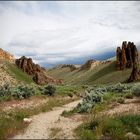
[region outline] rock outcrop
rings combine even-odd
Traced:
[[[128,42],[128,44],[125,40],[122,44],[122,49],[121,47],[117,47],[116,54],[116,65],[118,70],[122,70],[126,68],[130,68],[133,67],[134,63],[137,63],[138,61],[138,51],[136,47],[133,42]]]
[[[32,75],[36,73],[37,72],[41,72],[42,71],[41,67],[37,64],[34,64],[31,58],[27,58],[24,56],[20,57],[22,58],[16,59],[16,61],[15,62],[17,66],[23,70],[25,72],[30,75]]]
[[[14,62],[15,60],[14,56],[8,52],[7,52],[0,48],[0,60],[6,60],[10,62]]]
[[[49,84],[47,83],[62,84],[63,82],[63,80],[61,79],[54,79],[54,78],[47,75],[46,74],[44,71],[44,68],[40,67],[38,64],[34,64],[31,58],[27,58],[24,56],[20,57],[22,58],[16,59],[16,61],[15,62],[18,67],[19,68],[21,69],[28,74],[33,76],[33,79],[37,84],[42,85]]]
[[[92,69],[97,66],[103,64],[105,64],[111,61],[107,60],[109,61],[102,61],[96,60],[90,59],[92,60],[89,60],[84,64],[80,67],[80,70],[87,70]]]

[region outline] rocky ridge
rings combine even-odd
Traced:
[[[109,60],[104,61],[94,60],[92,59],[87,61],[82,65],[78,65],[70,64],[66,64],[60,65],[54,68],[70,68],[70,71],[79,70],[91,70],[95,67],[99,65],[108,63],[111,61]]]

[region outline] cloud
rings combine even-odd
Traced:
[[[17,57],[24,55],[30,57],[32,57],[35,62],[44,65],[54,65],[62,63],[73,63],[80,62],[88,58],[104,58],[107,53],[109,58],[113,53],[109,52],[114,52],[117,46],[121,45],[122,41],[125,40],[136,42],[136,46],[139,42],[140,30],[140,2],[126,1],[122,2],[112,1],[98,1],[93,2],[79,1],[74,2],[72,1],[57,1],[53,2],[49,1],[48,2],[44,1],[12,1],[10,2],[0,2],[0,20],[1,18],[0,27],[0,43],[2,48],[13,53]],[[104,57],[96,57],[100,55]]]

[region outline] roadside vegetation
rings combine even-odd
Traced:
[[[74,96],[80,96],[80,95],[84,89],[83,90],[82,86],[72,86],[68,85],[58,86],[51,85],[41,86],[33,84],[28,85],[26,84],[20,84],[15,86],[13,85],[6,84],[1,86],[0,87],[0,102],[5,101],[9,101],[13,99],[26,99],[31,97],[32,96],[46,95],[47,96],[68,96],[72,98]]]
[[[84,139],[103,139],[107,138],[112,139],[139,139],[140,137],[140,115],[138,114],[131,114],[131,111],[127,114],[119,114],[118,112],[118,115],[108,116],[107,114],[101,115],[100,113],[106,110],[110,109],[111,106],[119,104],[125,104],[125,100],[128,99],[139,98],[140,96],[140,85],[139,83],[127,84],[123,84],[117,83],[119,84],[102,86],[98,87],[99,86],[89,87],[87,88],[85,97],[83,99],[82,103],[79,103],[75,109],[68,111],[63,111],[62,116],[66,117],[71,116],[77,113],[81,113],[90,116],[88,120],[84,120],[86,121],[75,130],[75,131],[78,137]]]
[[[34,96],[40,98],[40,97],[47,100],[44,104],[30,108],[15,109],[10,111],[6,111],[0,110],[0,139],[5,139],[11,137],[16,134],[20,131],[24,131],[24,127],[25,128],[29,125],[25,123],[24,124],[23,119],[26,118],[30,117],[33,115],[41,113],[39,112],[44,112],[52,110],[53,107],[56,107],[61,106],[75,100],[79,99],[79,95],[81,95],[77,92],[80,92],[84,89],[81,87],[74,87],[67,85],[66,87],[65,85],[61,86],[48,85],[44,86],[40,86],[33,84],[28,85],[24,84],[20,84],[15,86],[7,84],[0,86],[0,102],[1,104],[6,101],[9,102],[12,100],[25,100],[33,97]]]

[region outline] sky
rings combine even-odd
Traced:
[[[138,46],[140,46],[140,1],[8,1],[0,1],[0,47],[7,51],[11,52],[17,58],[23,56],[31,57],[35,63],[48,67],[54,66],[60,64],[68,63],[79,64],[84,63],[88,59],[105,59],[111,57],[115,55],[116,47],[121,45],[123,41],[132,41]]]

